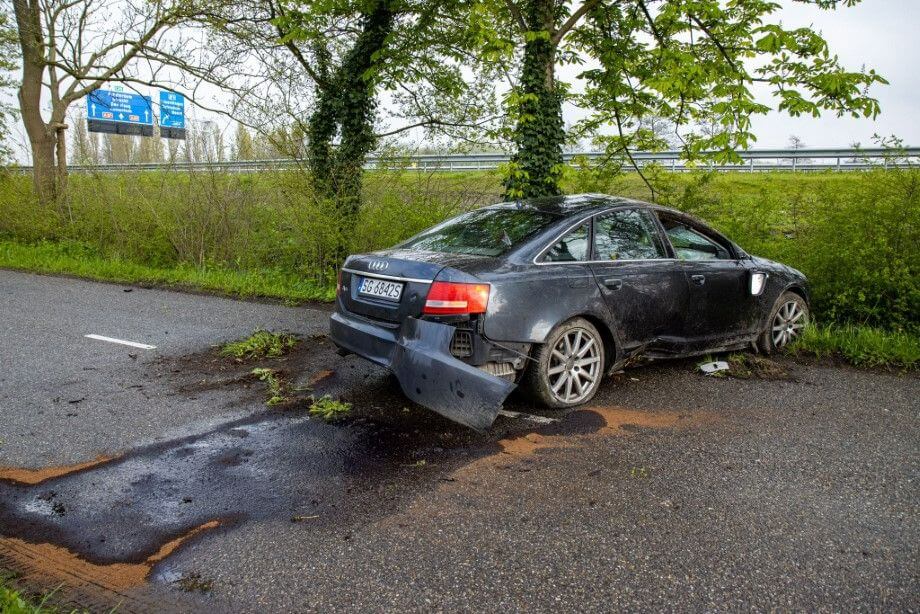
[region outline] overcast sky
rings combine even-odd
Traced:
[[[830,46],[848,69],[858,70],[864,65],[877,71],[891,83],[886,86],[875,86],[871,92],[880,100],[881,113],[875,121],[862,119],[840,118],[830,115],[817,119],[809,117],[791,118],[784,114],[774,113],[754,121],[754,130],[758,137],[756,147],[763,148],[787,146],[789,134],[796,134],[810,147],[844,147],[857,140],[864,146],[870,145],[873,133],[899,136],[908,145],[920,145],[920,123],[918,119],[920,104],[920,0],[865,0],[855,7],[826,11],[784,0],[783,25],[787,27],[811,26],[822,32]]]
[[[751,148],[783,148],[788,146],[790,134],[800,137],[807,147],[846,147],[855,142],[871,147],[873,134],[899,136],[909,146],[920,145],[920,124],[917,117],[920,106],[920,0],[866,0],[852,8],[842,7],[836,10],[824,10],[788,0],[778,0],[784,7],[777,14],[786,28],[811,27],[823,33],[832,52],[837,54],[846,69],[857,71],[864,67],[874,69],[889,81],[889,85],[874,85],[870,93],[880,101],[881,114],[874,120],[839,117],[832,113],[817,119],[810,117],[793,118],[784,113],[776,112],[754,118],[753,129],[758,138]],[[570,126],[585,115],[577,109],[568,106],[564,110],[565,123]],[[754,89],[760,101],[773,108],[777,103],[763,86]],[[562,78],[571,81],[582,68],[566,66],[561,72]]]

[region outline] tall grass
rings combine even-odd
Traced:
[[[185,284],[247,296],[264,295],[298,300],[329,297],[333,282],[329,259],[336,241],[335,212],[312,196],[307,175],[294,171],[242,174],[172,172],[71,175],[68,202],[52,208],[37,205],[27,176],[0,174],[0,266],[69,273],[104,279]],[[827,323],[867,325],[917,334],[920,326],[920,170],[879,170],[870,172],[691,174],[652,173],[658,202],[690,212],[712,223],[751,253],[779,260],[803,271],[811,280],[816,317]],[[410,169],[368,173],[365,184],[365,202],[354,230],[346,239],[353,253],[387,247],[453,214],[501,199],[498,173],[421,173]],[[565,180],[568,193],[594,191],[650,199],[650,192],[635,174],[600,177],[589,171],[570,170]]]
[[[842,326],[830,325],[826,326],[808,326],[791,348],[793,352],[804,352],[818,357],[841,356],[856,366],[886,366],[907,369],[912,369],[920,365],[920,337],[902,332],[893,332],[871,327],[846,325]]]

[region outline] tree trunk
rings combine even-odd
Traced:
[[[34,137],[30,134],[30,145],[32,154],[33,172],[33,184],[35,195],[42,204],[54,203],[57,197],[55,169],[55,143],[53,138],[43,131]]]
[[[55,190],[58,198],[66,198],[67,178],[68,169],[67,162],[67,142],[65,130],[67,126],[60,122],[55,129],[56,151],[56,168],[55,179],[56,183]]]
[[[550,39],[555,27],[554,0],[528,0],[525,18],[529,30],[543,34],[525,44],[520,89],[523,95],[521,104],[517,111],[519,118],[515,127],[513,138],[516,149],[511,161],[509,174],[504,183],[506,200],[556,195],[562,194],[559,185],[563,167],[562,147],[565,137],[562,115],[562,97],[556,86],[554,77],[556,46]]]
[[[41,203],[55,203],[61,194],[62,180],[66,180],[66,145],[57,142],[64,137],[60,126],[46,124],[41,115],[41,105],[42,81],[45,70],[44,44],[40,18],[40,4],[35,0],[13,0],[22,57],[22,80],[18,94],[21,117],[28,137],[32,153],[34,192]],[[59,156],[57,168],[55,162],[55,154],[64,156],[62,160]]]
[[[318,197],[333,204],[337,222],[336,247],[330,256],[329,269],[339,266],[346,256],[360,206],[364,163],[376,144],[373,127],[376,104],[376,88],[366,77],[375,66],[375,57],[384,47],[388,36],[392,30],[395,14],[391,0],[378,0],[371,11],[363,15],[361,32],[340,65],[318,89],[319,97],[318,103],[309,120],[309,150],[314,189]],[[333,141],[337,135],[339,139],[338,145]]]

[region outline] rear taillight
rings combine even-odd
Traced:
[[[342,271],[340,267],[337,272],[336,295],[337,296],[340,294],[343,289],[342,286]]]
[[[431,286],[423,310],[423,314],[438,315],[455,315],[485,313],[487,307],[490,289],[489,284],[479,284],[444,282],[434,281]]]

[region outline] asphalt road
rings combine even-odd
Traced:
[[[589,407],[563,415],[550,414],[513,395],[507,409],[559,418],[549,425],[503,416],[489,433],[475,434],[407,403],[388,374],[354,357],[339,358],[322,336],[328,314],[322,310],[281,306],[0,271],[0,567],[19,572],[24,587],[63,585],[58,598],[99,610],[139,611],[572,610],[919,610],[920,525],[917,482],[920,465],[920,378],[777,360],[749,379],[702,377],[691,360],[640,367],[610,379]],[[248,374],[254,366],[216,357],[214,345],[250,334],[256,328],[293,331],[304,339],[292,356],[263,362],[289,383],[290,403],[269,409],[264,384]],[[353,402],[351,417],[329,425],[306,412],[310,393]],[[87,333],[157,346],[143,349],[90,339]]]

